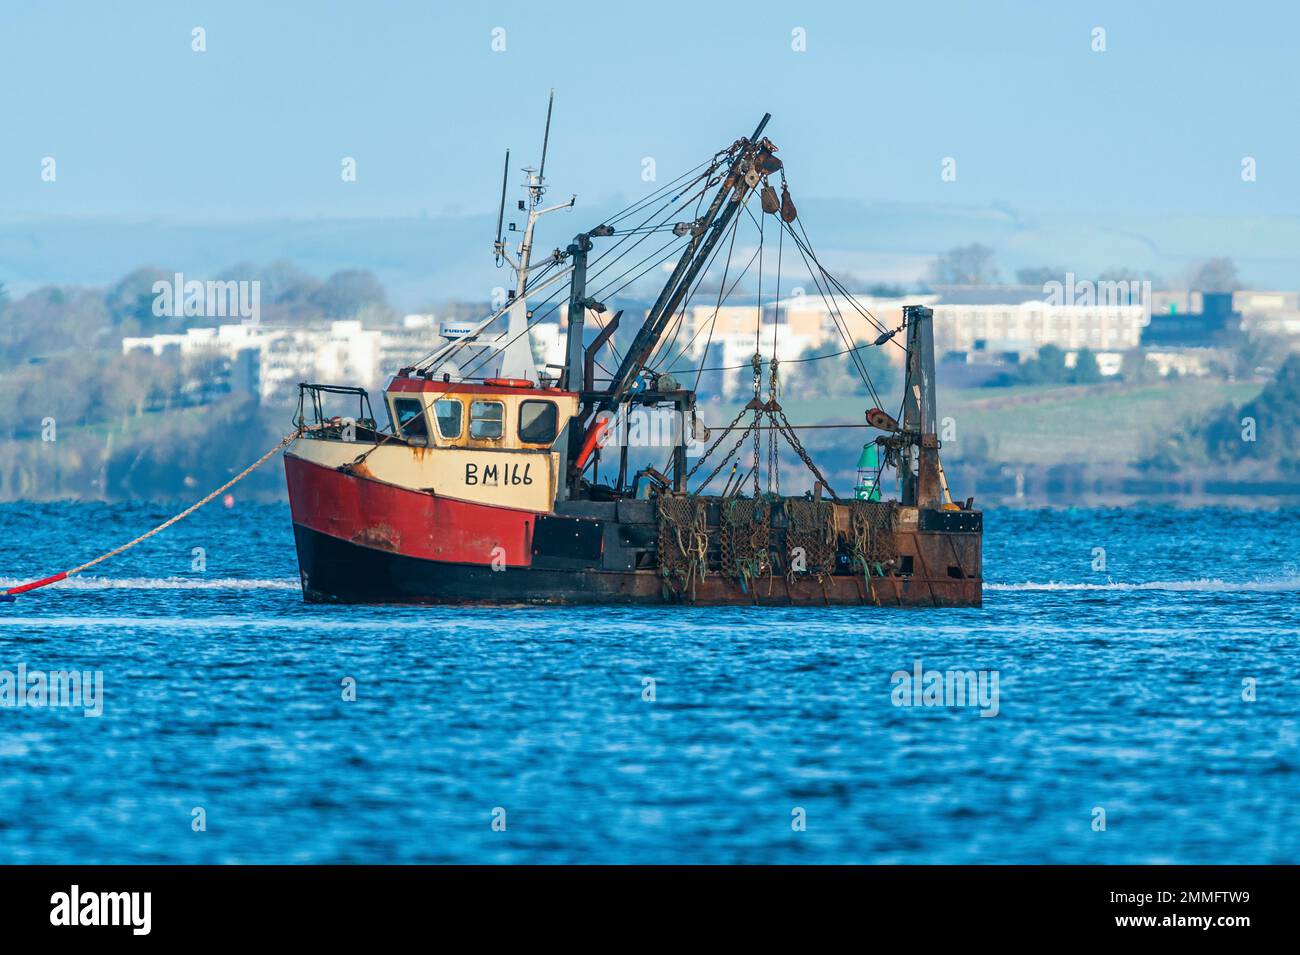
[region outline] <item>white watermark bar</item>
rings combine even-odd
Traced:
[[[157,280],[152,287],[154,298],[152,310],[155,317],[239,318],[244,325],[255,326],[260,323],[261,280],[186,280],[184,273],[176,272],[172,280]]]
[[[912,671],[896,670],[890,678],[893,685],[891,700],[896,707],[979,707],[980,717],[996,717],[1000,709],[1000,670],[966,670],[952,669],[944,671],[925,668],[919,658],[914,663]]]
[[[97,718],[102,716],[104,707],[104,687],[102,670],[63,670],[51,671],[28,669],[26,663],[19,663],[14,670],[0,670],[0,708],[11,709],[42,708],[63,708],[82,709],[85,717]]]

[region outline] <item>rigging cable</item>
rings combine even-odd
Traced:
[[[789,225],[783,221],[783,227],[791,232],[809,273],[810,278],[816,286],[830,317],[845,345],[852,349],[853,342],[851,334],[841,312],[836,303],[833,289],[829,298],[809,260],[811,249],[805,250],[797,235],[791,230]],[[881,402],[870,375],[860,357],[854,351],[851,355],[851,360],[873,399],[878,406]],[[827,285],[830,286],[830,276],[818,262],[818,270],[827,277]],[[746,206],[746,212],[758,226],[752,212]],[[883,326],[875,326],[883,331]]]
[[[704,167],[708,167],[704,173],[696,176],[687,183],[685,188],[690,188],[698,181],[711,175],[717,164],[717,156],[726,150],[716,153],[713,159],[700,164],[660,187],[648,195],[626,207],[605,222],[610,223],[619,221],[638,209],[650,204],[660,194],[686,179]],[[625,234],[619,241],[599,255],[593,260],[593,264],[602,260],[626,241],[630,234]],[[673,202],[682,197],[680,192],[677,196],[672,196],[638,225],[643,225]],[[472,343],[467,341],[456,345],[443,359],[450,360],[464,348]],[[416,362],[414,367],[419,368],[437,353],[437,348]],[[547,270],[559,262],[557,258],[547,265]],[[554,298],[554,294],[543,301],[542,306]],[[499,349],[489,353],[494,355],[499,353]],[[632,244],[633,249],[640,242]]]
[[[871,397],[878,406],[882,403],[864,363],[853,346],[852,338],[843,322],[842,316],[835,305],[828,299],[818,276],[814,273],[806,255],[798,242],[798,237],[790,230],[802,257],[809,269],[810,276],[828,310],[834,324],[848,350],[851,361],[866,386]]]
[[[679,311],[675,311],[671,337],[667,339],[666,349],[670,350],[675,344],[683,324],[687,308],[691,299],[698,290],[700,285],[704,281],[703,277],[712,267],[718,255],[718,250],[716,249],[695,285],[683,299]],[[665,351],[664,338],[656,342],[646,363],[649,364]],[[700,212],[707,190],[699,192],[696,203],[694,221],[698,222],[700,218]]]

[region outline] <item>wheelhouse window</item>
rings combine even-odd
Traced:
[[[529,400],[521,403],[519,411],[518,435],[521,442],[550,444],[556,439],[558,425],[558,412],[557,405],[550,401]]]
[[[423,403],[419,399],[405,398],[397,398],[393,403],[399,430],[403,437],[427,440],[428,436],[427,420],[424,413]]]
[[[454,399],[440,399],[434,402],[434,413],[438,431],[443,439],[454,439],[460,437],[462,430],[462,421],[463,407],[461,401]]]
[[[500,439],[503,433],[504,407],[503,403],[498,401],[476,400],[471,403],[470,409],[469,436],[474,439]]]

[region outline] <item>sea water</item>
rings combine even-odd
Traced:
[[[1296,554],[1300,512],[1149,509],[987,512],[983,609],[443,608],[315,606],[302,603],[286,507],[217,503],[155,539],[66,583],[0,605],[0,863],[250,862],[945,863],[1292,863],[1300,861],[1300,576]],[[68,568],[126,541],[179,509],[165,505],[28,504],[0,506],[3,586]],[[100,714],[57,693],[3,698],[3,674],[99,674]]]

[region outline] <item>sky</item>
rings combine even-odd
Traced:
[[[481,214],[495,212],[504,149],[512,148],[515,168],[538,156],[548,90],[557,90],[548,173],[553,195],[600,203],[644,193],[644,159],[653,158],[661,183],[750,131],[765,111],[797,196],[1007,207],[1068,215],[1277,217],[1300,214],[1300,139],[1294,47],[1300,13],[1285,3],[699,3],[656,3],[224,2],[9,3],[0,19],[0,220],[44,216],[204,221]],[[356,159],[356,181],[342,181],[343,158]],[[45,157],[55,159],[56,181],[41,181]],[[192,50],[194,27],[205,30],[206,52]],[[1254,159],[1256,180],[1242,181],[1242,161]],[[955,160],[955,180],[942,178],[944,159]],[[492,50],[496,29],[504,30],[504,50]]]

